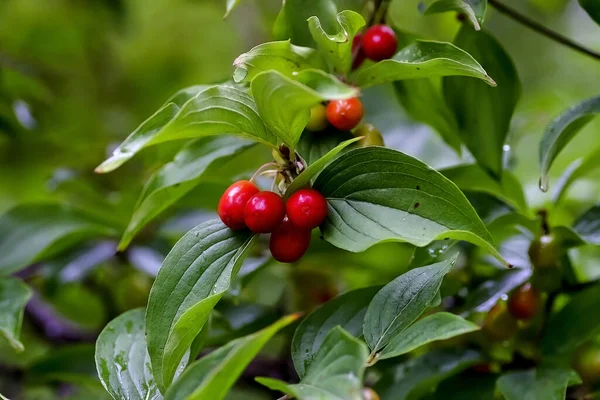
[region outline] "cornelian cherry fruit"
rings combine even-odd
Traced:
[[[362,41],[362,48],[366,57],[374,61],[379,61],[390,58],[395,54],[397,47],[397,39],[394,30],[386,25],[374,25],[367,30],[364,35]]]
[[[286,204],[287,215],[290,221],[299,228],[311,230],[323,223],[327,215],[328,209],[326,200],[324,196],[316,190],[312,189],[300,189],[291,195]]]
[[[352,69],[356,69],[363,63],[366,58],[364,51],[362,47],[362,35],[357,33],[353,39],[352,48],[352,52],[353,58]]]
[[[309,247],[311,236],[311,231],[308,229],[303,229],[293,224],[288,218],[284,218],[283,222],[272,232],[269,245],[271,253],[275,260],[284,263],[289,263],[294,262],[301,258]]]
[[[244,212],[244,218],[245,224],[253,233],[267,233],[271,232],[280,225],[285,215],[285,205],[283,199],[276,193],[269,191],[261,191],[250,198],[245,205]]]
[[[508,312],[514,317],[521,320],[528,320],[534,317],[538,311],[540,306],[540,293],[528,283],[526,283],[510,295],[508,302]]]
[[[251,182],[246,180],[242,180],[234,183],[225,191],[219,201],[217,211],[220,218],[224,224],[233,230],[240,230],[245,228],[246,226],[244,219],[244,212],[246,204],[250,198],[259,192],[258,187]]]
[[[337,100],[333,100],[329,102],[327,109],[327,117],[330,123],[339,130],[347,131],[356,127],[360,122],[364,114],[362,104],[358,98],[349,98],[351,99]]]

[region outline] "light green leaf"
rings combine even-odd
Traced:
[[[595,116],[600,113],[600,96],[580,102],[565,111],[548,125],[540,142],[539,153],[541,173],[540,182],[540,188],[545,192],[548,188],[548,173],[553,162],[557,156],[576,134]]]
[[[458,46],[468,52],[480,62],[482,67],[497,81],[499,87],[493,88],[476,80],[459,77],[444,77],[443,82],[444,96],[449,107],[453,112],[459,127],[459,133],[468,149],[480,165],[496,177],[501,177],[503,165],[503,148],[508,134],[512,116],[521,93],[521,85],[516,68],[509,55],[492,35],[485,31],[477,32],[465,24],[453,42]]]
[[[11,277],[0,277],[0,336],[4,336],[7,340],[11,347],[18,351],[23,351],[24,347],[19,339],[21,330],[24,310],[25,306],[31,297],[32,293],[31,289],[19,279]]]
[[[485,248],[501,260],[501,256],[493,246],[493,239],[462,192],[448,179],[422,162],[395,150],[378,147],[353,149],[338,157],[321,172],[313,186],[327,198],[329,209],[327,220],[321,227],[324,238],[337,247],[354,252],[361,252],[377,243],[387,241],[404,241],[420,247],[426,246],[434,240],[448,238],[465,240]]]
[[[222,134],[228,134],[256,141],[275,148],[278,142],[276,136],[266,128],[257,112],[256,105],[250,94],[244,89],[229,85],[220,85],[211,87],[197,94],[180,107],[173,103],[168,103],[139,127],[122,143],[115,150],[111,156],[96,168],[96,172],[103,173],[109,172],[117,168],[144,148],[161,143],[175,140],[190,139]]]
[[[329,163],[345,148],[353,143],[354,143],[362,139],[359,137],[342,142],[322,157],[311,164],[300,174],[298,176],[286,190],[285,198],[287,198],[296,191],[309,184],[326,166]]]
[[[283,318],[272,325],[258,332],[235,340],[205,356],[189,366],[173,385],[169,388],[164,399],[179,400],[183,399],[190,400],[202,400],[206,399],[219,400],[224,399],[231,388],[248,365],[266,343],[281,329],[298,319],[299,315],[295,314]]]
[[[257,75],[262,72],[269,70],[274,70],[288,77],[292,77],[293,73],[311,68],[324,69],[326,65],[321,57],[315,49],[308,47],[304,47],[293,45],[289,40],[283,41],[270,42],[261,44],[242,54],[234,60],[233,66],[236,68],[233,75],[235,82],[250,82]]]
[[[480,23],[483,23],[487,6],[487,0],[438,0],[429,6],[426,10],[424,14],[427,15],[452,11],[458,12],[464,14],[476,30],[481,30]]]
[[[246,231],[235,232],[226,227],[220,220],[212,220],[201,224],[189,231],[173,248],[164,261],[152,288],[148,303],[146,318],[146,335],[150,357],[158,387],[163,391],[172,381],[177,367],[195,338],[200,332],[213,308],[225,293],[257,237]]]
[[[409,352],[419,347],[434,341],[447,339],[480,329],[479,326],[456,315],[445,312],[438,312],[422,319],[413,324],[392,339],[379,355],[377,359],[384,359],[396,357]]]
[[[343,83],[333,76],[318,70],[308,69],[295,74],[293,79],[287,77],[276,71],[268,71],[258,74],[251,83],[251,88],[258,110],[264,122],[290,149],[294,149],[310,117],[310,108],[326,100],[344,99],[355,97],[359,94],[358,90]]]
[[[200,183],[206,176],[215,174],[224,164],[243,151],[251,147],[254,143],[227,136],[222,137],[197,139],[186,146],[176,155],[174,160],[155,172],[146,184],[138,200],[127,228],[121,239],[118,247],[121,251],[126,248],[137,233],[148,223],[166,209],[180,199]]]
[[[332,68],[334,73],[345,75],[350,71],[352,64],[352,46],[354,37],[359,30],[365,26],[365,19],[359,14],[350,10],[346,10],[337,14],[336,18],[338,26],[334,34],[329,34],[321,25],[318,16],[311,16],[308,20],[309,29],[313,38],[317,44],[317,47]]]
[[[10,210],[0,217],[0,274],[10,274],[18,271],[37,261],[48,259],[57,255],[75,245],[90,238],[113,237],[118,235],[117,229],[82,211],[55,204],[29,204],[18,206]]]
[[[314,47],[315,43],[308,28],[307,20],[314,15],[319,19],[325,31],[330,32],[335,31],[337,27],[336,14],[337,16],[337,8],[335,4],[332,0],[308,1],[304,0],[286,0],[282,5],[281,10],[275,22],[273,29],[274,36],[278,40],[284,40],[291,39],[291,42],[297,45]]]
[[[600,3],[596,0],[578,0],[580,5],[589,15],[596,23],[600,25]]]
[[[374,354],[383,348],[393,339],[404,331],[427,309],[438,293],[444,276],[454,267],[458,254],[441,262],[411,270],[398,277],[386,285],[377,293],[369,305],[364,319],[363,330],[365,339]]]
[[[494,81],[477,61],[470,54],[450,43],[418,40],[402,49],[392,58],[358,69],[351,77],[352,82],[361,87],[365,87],[400,80],[446,76],[463,76],[479,78],[492,86],[497,86]]]
[[[495,180],[487,173],[477,165],[461,165],[449,168],[439,171],[445,176],[452,181],[463,191],[472,191],[486,193],[492,195],[517,210],[527,215],[528,209],[521,184],[513,174],[507,171],[504,172],[500,181]]]
[[[600,159],[600,148],[585,157],[579,158],[572,162],[565,170],[558,181],[555,188],[553,196],[553,201],[556,205],[562,200],[570,188],[572,184],[580,178],[597,171],[600,169],[600,164],[597,159]]]
[[[565,399],[567,388],[572,385],[580,383],[581,381],[576,372],[568,368],[548,367],[540,367],[523,371],[509,372],[499,377],[496,384],[498,389],[507,400],[539,399],[550,400],[561,400]]]
[[[323,131],[317,132],[304,131],[297,145],[297,149],[296,150],[308,165],[310,165],[320,159],[337,146],[341,142],[352,139],[353,135],[349,132],[340,131],[332,127],[330,127]]]
[[[154,381],[144,335],[144,310],[140,308],[123,313],[112,321],[103,329],[96,342],[95,360],[99,378],[106,389],[116,400],[126,399],[131,400],[159,400],[163,398]]]
[[[328,332],[336,326],[340,326],[350,334],[356,337],[362,336],[362,327],[365,314],[369,303],[381,287],[369,287],[351,291],[343,294],[328,302],[310,314],[296,329],[292,342],[292,357],[297,373],[302,379],[322,345]]]

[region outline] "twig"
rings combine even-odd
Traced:
[[[529,28],[546,37],[579,52],[600,61],[600,53],[585,47],[575,42],[569,38],[548,28],[513,9],[496,0],[488,0],[489,4],[496,8],[500,12]]]

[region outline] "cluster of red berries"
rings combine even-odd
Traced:
[[[234,230],[249,229],[255,233],[271,233],[270,244],[270,250],[274,258],[278,261],[287,263],[297,261],[306,251],[310,243],[311,230],[323,223],[327,215],[327,202],[323,195],[313,189],[302,189],[292,194],[286,202],[277,194],[271,191],[261,191],[253,182],[243,180],[234,183],[223,194],[218,205],[218,214],[224,224]]]
[[[374,25],[367,30],[364,34],[358,34],[354,37],[352,51],[354,57],[353,68],[358,68],[362,63],[367,58],[373,61],[380,61],[391,58],[395,54],[397,47],[397,39],[394,30],[390,27],[386,25]]]

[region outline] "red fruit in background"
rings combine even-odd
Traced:
[[[352,54],[353,58],[352,69],[358,68],[365,60],[366,56],[362,47],[362,35],[357,33],[353,39],[352,48]]]
[[[514,317],[521,320],[527,320],[533,318],[539,310],[540,304],[540,293],[528,283],[527,283],[510,295],[508,303],[508,312]]]
[[[251,181],[243,180],[234,183],[227,189],[219,200],[217,212],[223,223],[233,230],[245,229],[244,212],[245,206],[249,199],[260,191]]]
[[[327,117],[330,123],[335,127],[340,130],[346,131],[355,128],[360,122],[363,117],[364,113],[362,106],[362,104],[358,98],[350,98],[352,99],[336,100],[330,101],[327,108]]]
[[[311,230],[323,223],[327,215],[328,211],[327,203],[325,197],[315,189],[300,189],[291,195],[286,204],[287,216],[292,223],[300,228]]]
[[[362,48],[366,57],[374,61],[379,61],[391,58],[396,53],[397,45],[397,41],[395,33],[392,28],[386,25],[374,25],[365,32],[362,41]]]
[[[285,215],[285,205],[283,199],[276,193],[269,191],[262,191],[251,197],[245,205],[244,214],[245,225],[254,233],[267,233],[271,232],[280,225]]]
[[[271,253],[275,260],[284,263],[290,263],[296,261],[302,257],[308,248],[310,243],[311,234],[310,230],[300,228],[291,223],[288,218],[285,218],[281,224],[272,232],[269,245]]]

